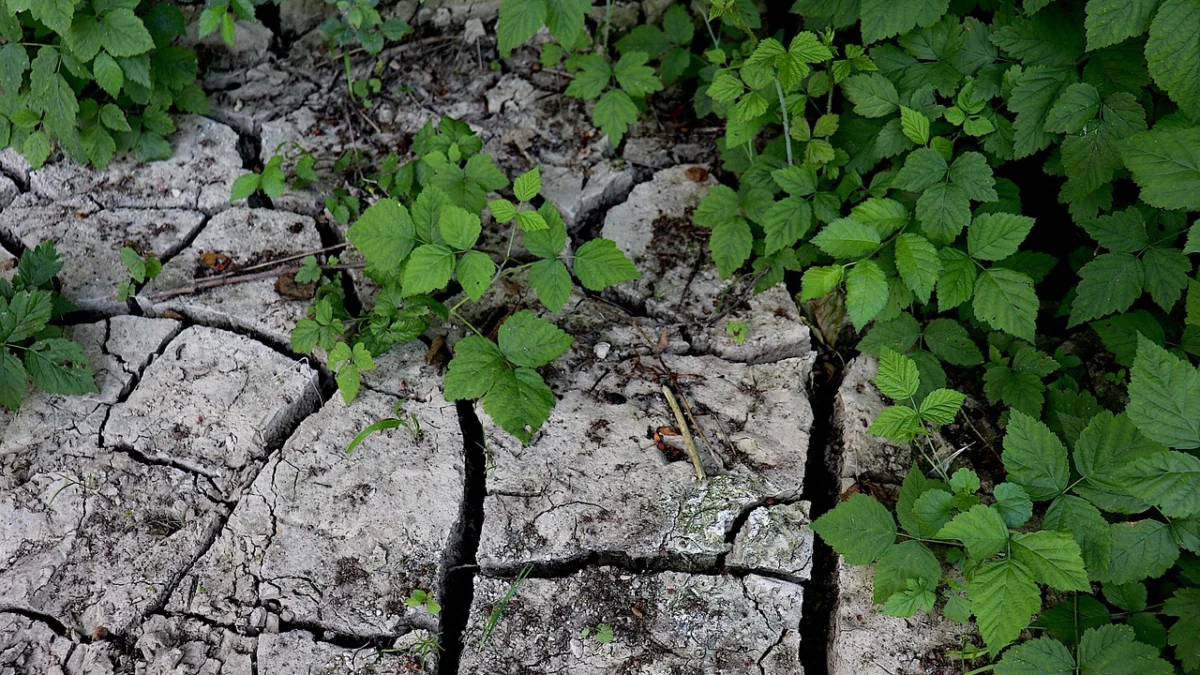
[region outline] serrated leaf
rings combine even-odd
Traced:
[[[1148,592],[1145,584],[1138,582],[1133,582],[1125,584],[1114,584],[1110,583],[1104,584],[1103,590],[1105,598],[1109,603],[1114,605],[1121,609],[1132,612],[1140,612],[1146,609],[1147,605]]]
[[[915,395],[920,385],[919,373],[915,363],[910,359],[891,350],[885,349],[880,354],[877,374],[873,381],[883,394],[895,400],[907,400]]]
[[[736,192],[724,185],[714,185],[701,200],[693,215],[693,219],[697,224],[710,229],[723,222],[738,216],[741,206],[741,202]]]
[[[532,439],[532,435],[545,423],[556,402],[555,396],[537,372],[526,368],[519,368],[515,370],[505,370],[497,378],[495,383],[483,399],[483,408],[504,430],[526,443]]]
[[[894,544],[897,532],[895,522],[890,512],[879,502],[863,494],[855,494],[813,522],[811,528],[851,565],[869,565],[886,552]]]
[[[1039,303],[1030,278],[1024,274],[1000,268],[991,268],[981,272],[975,283],[973,304],[976,318],[993,328],[1026,340],[1033,340],[1035,324]]]
[[[1146,248],[1149,244],[1145,220],[1140,209],[1132,208],[1084,221],[1081,225],[1099,244],[1113,252],[1122,253],[1136,253]]]
[[[921,611],[932,611],[937,598],[934,589],[937,584],[922,580],[909,579],[905,590],[896,593],[889,597],[881,611],[888,616],[901,617],[910,617]]]
[[[1200,108],[1200,94],[1195,85],[1196,76],[1200,71],[1200,6],[1191,0],[1163,0],[1149,28],[1149,38],[1146,43],[1145,53],[1148,69],[1156,84],[1163,90],[1184,110],[1195,110]]]
[[[622,88],[631,96],[640,98],[654,92],[661,91],[663,87],[653,68],[647,65],[650,56],[643,52],[629,52],[624,53],[613,69],[614,76]]]
[[[606,239],[595,239],[586,243],[576,251],[574,262],[574,271],[581,284],[589,290],[598,291],[621,282],[639,278],[641,276],[633,265],[613,241]]]
[[[811,267],[805,271],[802,278],[801,293],[801,301],[805,302],[822,297],[840,286],[845,271],[842,265],[832,265],[821,267]]]
[[[990,558],[1006,548],[1009,540],[1008,528],[999,513],[994,508],[983,505],[976,505],[969,510],[956,516],[938,531],[935,538],[943,540],[957,540],[963,543],[971,557],[980,560]]]
[[[942,270],[937,284],[938,304],[940,311],[945,311],[957,306],[970,299],[974,293],[975,282],[978,275],[976,264],[971,258],[961,251],[951,248],[944,248],[939,251],[939,255],[942,265]]]
[[[1163,514],[1170,518],[1184,518],[1200,514],[1200,459],[1192,455],[1174,451],[1169,451],[1143,456],[1124,465],[1114,473],[1123,490],[1159,507]]]
[[[969,198],[976,201],[989,202],[997,201],[999,197],[995,189],[995,182],[992,169],[982,154],[975,152],[965,152],[950,165],[948,175],[951,183],[963,189]]]
[[[572,285],[570,274],[564,263],[555,259],[543,259],[533,264],[530,269],[529,276],[529,283],[536,293],[540,302],[553,312],[558,312],[566,303],[570,296]]]
[[[1017,639],[1023,629],[1029,625],[1032,615],[1041,608],[1041,594],[1029,570],[1010,558],[982,565],[969,582],[968,595],[982,636],[991,654],[995,655]]]
[[[919,148],[908,155],[903,167],[893,182],[893,186],[899,189],[916,192],[920,192],[945,181],[949,170],[949,166],[945,158],[935,150],[930,148]]]
[[[968,251],[971,256],[980,260],[998,261],[1008,257],[1014,253],[1029,234],[1035,222],[1033,218],[1006,213],[986,213],[975,218],[968,230]]]
[[[471,300],[476,301],[480,300],[491,284],[496,271],[496,265],[487,254],[477,251],[467,251],[458,262],[456,268],[456,276],[465,293]]]
[[[106,53],[100,53],[95,58],[93,65],[93,73],[96,83],[111,96],[116,97],[124,84],[124,74],[114,58]]]
[[[765,217],[763,224],[765,236],[765,255],[769,255],[795,244],[808,233],[812,225],[812,211],[808,202],[795,197],[787,197],[772,204]]]
[[[931,391],[922,401],[919,410],[920,417],[925,420],[937,425],[944,425],[951,424],[957,415],[965,399],[965,395],[953,390],[941,388]]]
[[[899,202],[891,199],[877,198],[872,197],[854,206],[849,217],[875,228],[879,233],[881,238],[888,237],[908,223],[909,219],[909,213],[907,208]]]
[[[1200,209],[1200,128],[1183,129],[1177,128],[1158,128],[1133,135],[1124,142],[1121,153],[1126,167],[1132,172],[1134,180],[1141,188],[1141,199],[1151,205],[1165,209]],[[1200,18],[1200,7],[1195,11]]]
[[[522,210],[517,212],[516,216],[518,226],[525,232],[535,232],[547,229],[548,225],[542,214],[537,211],[531,210]]]
[[[934,537],[953,517],[954,507],[954,495],[944,489],[930,489],[921,494],[916,500],[913,507],[913,514],[917,522],[920,536],[930,538]]]
[[[517,177],[513,182],[513,186],[514,194],[518,200],[525,202],[530,201],[540,193],[542,188],[542,184],[539,167],[536,166],[525,173]]]
[[[942,482],[925,477],[918,465],[914,462],[907,473],[902,483],[896,510],[896,514],[902,528],[911,535],[918,537],[931,537],[945,523],[941,523],[935,528],[922,528],[914,512],[915,502],[926,492],[945,487]]]
[[[1151,248],[1145,252],[1142,258],[1144,273],[1144,287],[1156,304],[1169,313],[1179,300],[1189,281],[1188,275],[1192,269],[1192,264],[1188,257],[1177,249],[1169,248]]]
[[[534,368],[544,366],[560,356],[570,347],[574,339],[548,321],[537,316],[528,310],[521,310],[507,319],[498,331],[498,341],[501,353],[511,362],[519,366]]]
[[[1085,26],[1087,35],[1087,50],[1092,51],[1119,43],[1129,38],[1143,35],[1149,28],[1153,17],[1162,0],[1089,0],[1086,6]]]
[[[748,260],[752,251],[753,237],[749,224],[739,216],[720,223],[712,228],[709,244],[710,250],[718,271],[722,279],[727,279]]]
[[[1112,535],[1109,526],[1097,508],[1082,498],[1070,495],[1063,495],[1054,500],[1048,508],[1042,522],[1042,527],[1047,530],[1069,531],[1080,547],[1085,564],[1093,578],[1106,571],[1111,559]]]
[[[890,115],[899,109],[900,99],[895,87],[886,77],[878,73],[868,73],[851,76],[842,83],[843,91],[851,102],[855,104],[854,111],[858,114],[868,118],[876,118]]]
[[[416,248],[411,254],[404,269],[402,285],[404,297],[432,292],[444,288],[449,282],[454,272],[456,259],[454,251],[448,247],[440,244],[426,244]]]
[[[1200,633],[1200,589],[1184,588],[1176,591],[1174,595],[1165,602],[1162,611],[1165,615],[1175,617],[1177,620],[1168,633],[1168,641],[1175,649],[1176,656],[1190,673],[1200,670],[1200,640],[1195,639]]]
[[[505,0],[500,4],[499,21],[496,28],[499,48],[501,56],[506,58],[512,51],[532,37],[547,20],[547,2],[543,0]]]
[[[31,379],[36,386],[47,392],[64,395],[78,395],[100,392],[94,381],[94,375],[80,345],[74,341],[58,338],[38,340],[24,352],[24,365]]]
[[[551,259],[557,258],[562,251],[566,243],[566,227],[559,211],[552,203],[546,202],[538,210],[546,224],[546,229],[524,232],[524,242],[527,250],[532,254],[540,258]]]
[[[115,57],[125,57],[138,55],[154,48],[154,42],[141,20],[134,13],[132,9],[120,8],[104,13],[101,18],[101,25],[99,29],[100,41],[107,53]]]
[[[25,395],[27,375],[21,361],[5,347],[0,346],[0,405],[10,410],[16,410],[20,405]]]
[[[506,369],[505,360],[498,347],[494,342],[478,336],[468,336],[454,345],[454,356],[448,364],[445,379],[445,398],[449,401],[480,398],[485,395]]]
[[[923,333],[923,337],[926,345],[931,352],[941,360],[954,365],[965,366],[978,365],[984,363],[982,354],[966,330],[961,324],[951,319],[934,319],[928,323]]]
[[[381,199],[363,212],[358,219],[347,231],[346,235],[349,240],[362,254],[369,264],[383,271],[396,270],[412,251],[415,243],[415,227],[411,216],[405,207],[394,199]],[[256,174],[249,174],[237,180],[240,181]],[[235,181],[235,194],[241,194]],[[243,191],[250,186],[245,184]]]
[[[1110,526],[1113,538],[1111,559],[1108,569],[1099,575],[1099,579],[1107,583],[1128,583],[1141,580],[1158,578],[1173,566],[1179,555],[1179,550],[1171,537],[1168,526],[1164,523],[1151,520],[1142,520],[1134,522],[1119,522]]]
[[[1025,157],[1043,149],[1052,142],[1053,136],[1044,130],[1043,125],[1050,108],[1065,87],[1074,81],[1075,69],[1056,68],[1045,66],[1032,66],[1024,70],[1013,83],[1012,93],[1007,102],[1010,110],[1018,114],[1013,124],[1013,151],[1015,158]]]
[[[935,586],[941,575],[941,565],[935,555],[923,544],[913,541],[904,541],[888,548],[879,558],[875,565],[873,589],[874,602],[879,603],[884,602],[893,595],[906,589],[910,580],[924,581],[931,587]]]
[[[945,184],[938,184],[926,189],[917,202],[916,214],[921,223],[922,231],[936,244],[948,244],[954,241],[970,222],[971,218],[970,203],[966,192],[957,185]]]
[[[902,279],[918,300],[923,303],[928,302],[941,272],[941,260],[935,247],[925,238],[917,234],[905,233],[897,237],[895,245],[896,265]]]
[[[941,18],[949,8],[949,0],[901,0],[897,1],[877,0],[861,0],[861,27],[864,43],[868,44],[886,38],[906,33],[917,26],[929,26]]]
[[[1158,657],[1158,649],[1136,641],[1134,629],[1130,626],[1110,624],[1087,630],[1081,639],[1078,654],[1078,663],[1080,672],[1087,675],[1172,675],[1176,671],[1170,664]]]
[[[818,185],[818,179],[815,171],[812,167],[805,165],[792,165],[771,172],[772,178],[777,185],[793,197],[802,197],[811,195],[817,191]]]
[[[876,262],[869,260],[861,260],[852,267],[846,277],[846,304],[848,315],[856,329],[860,330],[880,313],[887,304],[890,291],[886,275]]]
[[[1141,432],[1149,438],[1178,449],[1200,449],[1200,373],[1188,363],[1145,338],[1139,336],[1138,350],[1131,373],[1129,392],[1130,402],[1127,410],[1129,417]]]
[[[578,67],[575,76],[563,93],[567,96],[588,99],[594,99],[600,96],[610,83],[612,75],[611,67],[607,59],[597,54],[579,54],[572,57],[570,62]]]
[[[915,144],[923,146],[929,142],[930,126],[929,117],[918,111],[901,105],[901,129],[905,136]]]
[[[877,249],[881,242],[878,231],[874,228],[851,218],[839,218],[829,223],[812,239],[812,243],[826,253],[836,258],[845,259],[861,258]]]
[[[1045,424],[1019,410],[1012,410],[1003,444],[1004,450],[1002,456],[1009,480],[1023,487],[1032,499],[1040,501],[1054,498],[1067,489],[1069,474],[1067,450]]]
[[[1080,281],[1076,288],[1076,296],[1072,304],[1069,328],[1115,312],[1122,312],[1128,309],[1141,294],[1145,283],[1145,272],[1142,262],[1130,254],[1120,253],[1109,253],[1100,255],[1079,270]]]
[[[868,433],[900,443],[906,443],[912,440],[924,431],[917,411],[907,406],[898,405],[887,408],[881,411],[868,429]]]
[[[598,100],[593,109],[593,122],[607,135],[614,146],[619,145],[631,125],[637,121],[638,108],[626,92],[616,89],[612,89],[607,92]]]
[[[1100,110],[1101,98],[1099,92],[1093,85],[1086,83],[1076,83],[1068,86],[1056,100],[1046,116],[1044,129],[1051,132],[1075,134],[1081,131],[1087,123],[1096,117]]]
[[[1064,591],[1090,591],[1090,586],[1079,546],[1068,532],[1039,531],[1028,533],[1018,533],[1013,536],[1011,550],[1013,558],[1027,567],[1034,575],[1035,579],[1052,587]]]
[[[1016,528],[1025,524],[1032,515],[1033,503],[1030,497],[1022,487],[1014,483],[1006,483],[996,485],[993,492],[996,500],[995,507],[1007,525],[1011,528]]]
[[[995,671],[996,675],[1075,675],[1075,661],[1070,651],[1059,641],[1043,637],[1027,641],[1014,647],[1006,652],[1004,657],[996,666]]]

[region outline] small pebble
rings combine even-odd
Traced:
[[[611,349],[611,344],[606,342],[600,342],[595,345],[593,351],[598,360],[605,360]]]

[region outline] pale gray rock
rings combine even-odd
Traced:
[[[494,115],[505,113],[505,105],[510,103],[518,108],[524,108],[530,106],[536,91],[532,84],[514,73],[504,75],[486,95],[488,113]]]
[[[501,0],[427,0],[420,4],[416,12],[416,23],[426,24],[443,29],[456,25],[462,25],[471,19],[478,19],[484,21],[492,21],[498,16],[499,8],[501,4]]]
[[[752,511],[737,535],[734,546],[727,559],[730,568],[774,573],[798,581],[808,581],[811,577],[814,534],[810,528],[809,505],[806,501],[791,504],[760,507]]]
[[[286,2],[281,2],[279,6],[280,14],[280,27],[285,36],[299,36],[318,27],[335,9],[323,0],[290,0]]]
[[[199,38],[199,20],[204,4],[182,6],[186,25],[186,35],[180,39],[180,43],[196,50],[205,70],[227,70],[251,67],[265,62],[269,56],[269,49],[274,36],[271,30],[260,21],[252,21],[236,20],[234,41],[232,45],[226,45],[219,30],[203,38]]]
[[[165,160],[140,164],[129,155],[117,158],[102,172],[67,161],[49,164],[29,174],[32,192],[45,200],[59,202],[75,198],[89,199],[106,208],[192,209],[210,214],[227,207],[233,181],[242,173],[242,161],[237,149],[237,134],[226,125],[195,115],[173,115],[178,130],[168,137],[173,149],[172,157]]]
[[[236,508],[223,532],[209,551],[186,576],[168,606],[169,611],[206,617],[217,623],[259,631],[266,617],[253,618],[254,608],[270,603],[302,625],[317,625],[340,634],[367,637],[393,636],[414,625],[439,630],[439,618],[403,603],[413,590],[439,591],[442,557],[456,532],[463,493],[463,441],[454,404],[444,401],[439,389],[421,400],[408,399],[404,411],[417,417],[420,435],[402,427],[372,434],[348,456],[346,449],[358,433],[375,421],[392,416],[395,397],[366,389],[350,407],[338,396],[304,421],[278,454],[272,457]],[[384,363],[405,359],[389,368],[413,383],[437,381],[436,373],[422,362],[418,348],[407,348],[379,359]]]
[[[0,210],[6,208],[20,193],[20,188],[12,179],[5,175],[0,174]]]
[[[741,298],[725,299],[727,303],[736,304],[721,320],[709,322],[691,330],[689,334],[696,349],[713,354],[730,361],[753,363],[768,363],[794,357],[808,357],[813,354],[810,331],[801,318],[794,300],[784,286],[777,285],[759,294],[753,294],[750,288],[739,289],[749,295],[741,302]],[[739,333],[742,337],[741,342],[736,337]]]
[[[298,214],[264,209],[232,208],[213,217],[189,247],[170,260],[156,279],[146,285],[135,299],[147,314],[158,316],[169,309],[207,324],[249,331],[283,345],[289,344],[291,332],[297,321],[304,316],[310,301],[282,296],[275,288],[276,276],[221,286],[202,291],[165,298],[156,297],[156,293],[189,287],[219,273],[204,264],[204,254],[215,253],[230,258],[226,273],[250,266],[321,248],[320,236],[312,219]]]
[[[80,644],[56,633],[47,625],[15,613],[0,612],[0,675],[111,675],[115,672],[114,664],[119,662],[118,650],[109,643]]]
[[[22,154],[12,147],[7,147],[0,150],[0,171],[19,185],[27,186],[29,182],[29,174],[31,170],[31,166]]]
[[[836,570],[837,597],[829,653],[830,675],[915,675],[926,672],[925,660],[934,654],[958,647],[972,634],[969,627],[951,622],[942,616],[940,606],[932,614],[922,613],[910,618],[891,617],[880,613],[873,603],[873,566],[849,566],[839,557]],[[843,444],[838,470],[843,492],[861,479],[898,487],[916,456],[910,447],[895,444],[867,433],[866,429],[886,404],[872,382],[877,370],[877,362],[872,356],[858,356],[847,366],[835,403],[835,424]]]
[[[155,615],[149,617],[139,628],[134,647],[137,657],[137,674],[142,675],[253,675],[258,644],[256,638],[240,635],[226,628],[208,625],[193,618]]]
[[[634,187],[635,172],[626,166],[620,166],[612,162],[600,161],[589,168],[581,170],[571,168],[548,165],[542,167],[543,187],[542,195],[558,207],[569,230],[573,231],[603,209],[623,201]]]
[[[261,462],[272,448],[280,446],[299,419],[309,414],[320,401],[315,370],[286,358],[261,343],[226,331],[194,326],[182,332],[146,370],[140,383],[128,399],[114,406],[103,435],[106,448],[129,451],[153,461],[181,468],[207,479],[215,496],[226,499],[236,494],[256,475]]]
[[[258,675],[295,675],[299,673],[331,675],[408,675],[418,668],[411,655],[380,652],[373,649],[350,649],[320,641],[307,631],[296,630],[276,635],[267,633],[259,637],[256,661]]]
[[[660,675],[675,673],[801,675],[799,625],[803,592],[799,585],[759,576],[703,576],[678,573],[638,574],[603,567],[586,569],[567,578],[528,578],[498,616],[493,632],[479,648],[488,619],[510,588],[510,579],[477,578],[459,675],[519,675],[640,673]],[[594,638],[599,626],[612,627],[612,642],[602,643]]]
[[[82,309],[110,312],[123,311],[126,304],[117,300],[117,285],[129,276],[120,256],[123,245],[160,258],[174,256],[203,225],[206,216],[194,210],[124,208],[98,209],[94,201],[77,197],[64,202],[26,206],[13,205],[0,212],[0,236],[9,236],[32,248],[44,241],[53,241],[65,265],[58,276],[62,294]]]
[[[318,85],[299,76],[283,64],[265,63],[248,69],[226,72],[210,72],[203,75],[206,88],[216,90],[209,94],[210,116],[240,132],[257,135],[262,133],[262,124],[293,112],[308,104],[317,105]],[[295,3],[289,2],[280,4],[281,11]],[[323,6],[322,0],[315,0]]]
[[[674,4],[674,0],[642,0],[642,8],[645,18],[645,23],[650,24],[656,24],[660,23],[666,10],[670,5]]]

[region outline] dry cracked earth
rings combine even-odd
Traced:
[[[70,399],[36,392],[17,411],[0,414],[0,674],[289,675],[295,673],[600,674],[956,672],[939,659],[963,634],[937,622],[883,618],[872,611],[870,571],[848,568],[813,538],[809,517],[863,478],[893,487],[910,460],[907,450],[867,437],[864,429],[884,403],[870,384],[874,363],[855,359],[839,383],[826,376],[796,305],[782,286],[758,296],[720,282],[689,214],[712,183],[712,136],[651,121],[638,125],[617,158],[590,126],[585,108],[560,96],[564,82],[533,67],[536,52],[518,53],[497,72],[486,67],[495,51],[481,28],[494,20],[496,2],[399,3],[421,30],[413,42],[384,52],[393,91],[364,112],[345,105],[311,31],[321,3],[284,3],[281,15],[241,28],[234,51],[201,43],[211,115],[179,118],[172,159],[146,166],[119,160],[101,173],[60,161],[33,172],[11,149],[0,153],[0,261],[49,238],[63,255],[62,292],[82,308],[68,331],[83,345],[97,374],[98,394]],[[235,269],[339,244],[344,231],[323,213],[324,184],[271,201],[228,204],[233,179],[291,142],[331,157],[349,147],[401,152],[420,125],[445,114],[469,121],[509,173],[542,164],[547,196],[563,210],[575,245],[599,234],[616,240],[644,275],[601,295],[576,295],[556,321],[577,339],[569,354],[545,370],[560,402],[528,447],[499,431],[477,407],[444,401],[439,367],[427,363],[424,343],[395,349],[367,377],[359,401],[344,405],[321,359],[298,358],[287,348],[289,332],[308,304],[277,292],[273,277],[188,293],[208,252],[230,257]],[[683,394],[695,418],[707,476],[703,481],[671,442],[659,448],[647,432],[675,421],[661,393],[664,383]],[[122,244],[159,255],[166,269],[128,304],[116,301]],[[534,300],[520,285],[495,287],[473,311],[482,324]],[[398,398],[421,427],[375,433],[350,456],[344,450],[362,428],[391,413]],[[437,615],[404,601],[415,588],[431,591],[443,608]],[[351,295],[367,302],[375,289],[355,275]],[[724,328],[729,320],[745,322],[747,339],[736,343]],[[617,3],[642,17],[664,3]],[[436,636],[443,650],[423,659],[420,647]],[[441,331],[452,345],[460,328]]]

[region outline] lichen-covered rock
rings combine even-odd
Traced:
[[[152,675],[252,675],[257,671],[255,662],[258,644],[255,638],[238,634],[228,629],[209,625],[192,618],[156,615],[148,618],[139,628],[134,646],[137,662],[137,672]]]
[[[734,546],[727,559],[730,568],[767,572],[804,582],[811,578],[814,534],[809,525],[809,505],[806,501],[792,504],[759,507],[752,511],[737,535]]]
[[[129,156],[118,157],[102,172],[67,161],[50,164],[31,172],[29,181],[32,193],[51,202],[61,202],[76,198],[90,199],[103,208],[145,208],[198,210],[211,215],[227,206],[233,181],[242,173],[242,160],[237,150],[237,134],[226,125],[195,115],[173,116],[178,129],[168,137],[174,152],[169,159],[141,164]]]
[[[189,288],[223,273],[233,273],[240,269],[322,248],[320,237],[313,219],[298,214],[262,209],[232,208],[213,217],[190,245],[167,263],[158,277],[143,288],[135,299],[147,314],[158,316],[169,310],[211,325],[249,331],[272,340],[278,345],[289,345],[291,331],[299,319],[303,318],[309,304],[308,298],[283,296],[276,288],[276,275],[167,297],[158,294]]]
[[[103,435],[106,448],[135,453],[149,460],[184,469],[208,479],[214,498],[226,499],[239,492],[253,477],[270,449],[280,446],[297,421],[311,412],[320,400],[316,373],[306,365],[291,361],[266,346],[249,338],[213,328],[191,327],[180,334],[146,370],[141,382],[128,399],[114,406]]]
[[[367,390],[349,407],[337,396],[304,421],[278,454],[272,457],[236,508],[223,532],[209,551],[186,576],[167,610],[206,617],[224,625],[244,625],[254,609],[270,602],[286,620],[360,637],[392,636],[411,624],[438,629],[438,618],[403,602],[414,589],[436,591],[443,575],[442,558],[456,534],[463,491],[463,441],[454,405],[437,395],[406,402],[405,413],[417,416],[420,435],[402,427],[372,434],[349,455],[345,451],[357,434],[375,421],[392,416],[395,397]],[[419,349],[411,348],[380,359],[385,362],[404,359],[405,379],[417,382],[437,378],[430,368],[422,366]]]
[[[803,592],[799,585],[753,575],[743,577],[694,575],[672,572],[639,575],[601,566],[568,577],[526,579],[505,606],[502,601],[512,582],[504,578],[477,578],[469,622],[465,633],[460,675],[607,675],[611,673],[680,673],[801,675],[799,625]],[[485,642],[485,627],[494,624]]]
[[[75,197],[63,202],[26,205],[30,200],[22,199],[0,212],[0,237],[10,237],[31,248],[44,241],[53,241],[65,266],[58,276],[62,284],[61,293],[82,309],[109,312],[124,311],[125,304],[117,300],[117,285],[129,276],[120,256],[120,249],[127,245],[142,253],[160,258],[175,255],[203,225],[205,218],[199,211],[176,209],[129,208],[99,209],[93,199],[82,197]]]

